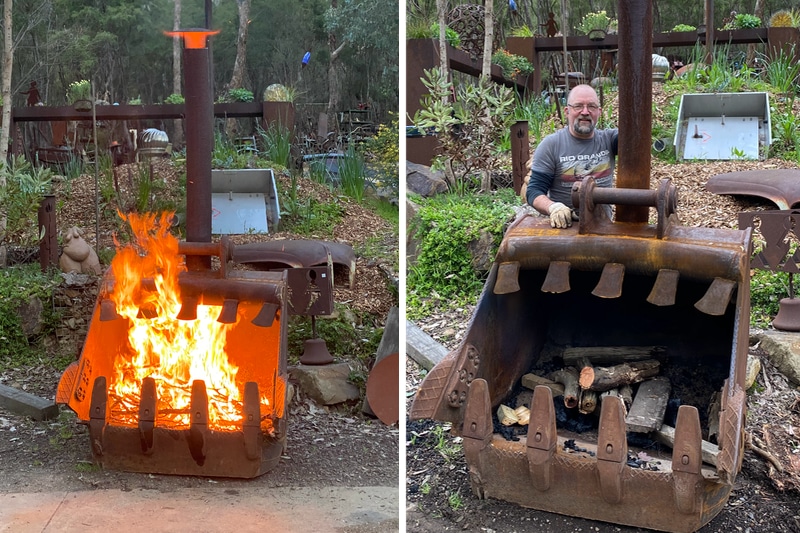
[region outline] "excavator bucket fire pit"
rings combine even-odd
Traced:
[[[226,238],[211,242],[211,156],[213,145],[213,103],[209,78],[209,37],[215,33],[203,29],[170,33],[184,38],[187,173],[186,242],[171,235],[171,214],[127,216],[134,238],[130,245],[120,247],[103,281],[80,359],[67,368],[59,383],[56,401],[67,405],[89,426],[91,450],[95,461],[105,467],[139,472],[248,478],[259,476],[277,465],[285,448],[287,389],[287,321],[291,290],[286,272],[230,271],[228,265],[234,253]],[[290,299],[303,301],[305,294],[293,294]]]
[[[620,2],[620,131],[617,188],[598,188],[590,177],[572,189],[581,222],[567,229],[552,229],[548,218],[522,214],[506,232],[462,343],[430,371],[416,393],[409,418],[451,421],[454,431],[461,434],[473,492],[478,498],[494,498],[545,511],[664,531],[689,532],[699,529],[722,510],[741,467],[746,403],[744,383],[749,331],[749,273],[750,231],[684,227],[678,221],[676,187],[666,179],[650,190],[651,48],[651,2]],[[615,220],[609,219],[603,205],[615,205]]]

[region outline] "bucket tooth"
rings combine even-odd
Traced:
[[[91,446],[94,456],[103,456],[103,435],[106,424],[107,400],[108,402],[107,389],[107,382],[105,376],[98,376],[93,383],[90,404],[90,409],[89,430]]]
[[[262,327],[268,327],[272,326],[274,320],[277,315],[278,305],[273,303],[264,303],[264,304],[256,317],[252,320],[252,324]]]
[[[115,303],[111,299],[103,298],[100,303],[100,313],[99,320],[103,322],[107,321],[111,321],[120,318],[116,311]]]
[[[261,442],[260,421],[261,417],[260,408],[260,402],[258,384],[254,381],[245,383],[243,402],[243,431],[245,450],[248,459],[254,460],[259,458],[261,454],[260,450]]]
[[[648,302],[657,306],[670,306],[675,304],[678,281],[680,275],[679,271],[670,269],[659,269],[654,285],[647,299]]]
[[[697,511],[702,495],[700,489],[703,477],[701,473],[702,455],[702,435],[698,411],[695,406],[683,405],[679,407],[675,431],[675,440],[672,457],[673,487],[675,502],[680,512],[687,514],[693,514]]]
[[[592,294],[598,297],[605,298],[617,298],[621,296],[622,290],[622,286],[625,270],[625,266],[620,263],[609,263],[605,264],[599,281]]]
[[[540,291],[545,292],[559,294],[570,290],[569,275],[570,263],[565,261],[552,261],[549,265],[547,274]]]
[[[197,317],[197,311],[198,299],[193,296],[184,295],[182,298],[182,305],[177,317],[178,320],[195,320]]]
[[[154,431],[156,415],[157,395],[155,381],[152,377],[145,377],[142,382],[141,395],[139,410],[138,429],[139,429],[142,451],[145,455],[149,455],[153,453]]]
[[[484,499],[484,484],[482,480],[480,456],[483,450],[490,445],[493,433],[492,412],[488,383],[482,377],[472,381],[466,400],[463,430],[463,447],[466,461],[469,466],[470,481],[473,492],[480,499]]]
[[[619,504],[623,498],[623,474],[627,461],[627,447],[624,404],[620,397],[609,396],[602,401],[598,433],[597,462],[596,462],[600,486],[603,499],[610,504]]]
[[[157,318],[158,314],[155,308],[150,304],[145,304],[140,307],[137,314],[137,318],[142,319],[152,319]]]
[[[154,278],[146,277],[147,278],[142,278],[140,282],[140,286],[141,290],[148,292],[157,292],[157,287]]]
[[[236,322],[239,301],[235,299],[224,299],[221,310],[217,320],[218,322],[226,324],[231,324]]]
[[[535,386],[530,412],[527,439],[527,457],[532,484],[538,491],[545,491],[550,488],[551,480],[551,466],[557,443],[557,430],[555,412],[551,388],[543,385]]]
[[[736,286],[736,282],[730,280],[719,278],[715,278],[702,298],[695,304],[695,308],[706,314],[713,316],[720,316],[724,315],[730,301],[732,293]]]
[[[499,264],[496,281],[494,288],[494,294],[506,294],[518,292],[520,289],[518,278],[520,266],[519,261],[515,261],[511,262],[504,262]]]
[[[208,398],[205,384],[203,380],[195,380],[192,382],[191,401],[190,406],[191,412],[189,433],[187,442],[191,456],[200,467],[204,465],[206,457],[206,442],[205,435],[207,431],[208,421]]]

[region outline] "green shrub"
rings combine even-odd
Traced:
[[[11,241],[26,246],[36,245],[41,237],[38,228],[38,210],[44,195],[51,191],[52,171],[45,167],[34,168],[25,158],[13,156],[8,165],[0,165],[0,171],[5,179],[5,185],[0,188],[0,211],[6,218],[5,234],[0,235],[0,242],[7,243]]]
[[[182,94],[173,93],[168,96],[164,101],[165,104],[184,104],[185,102],[185,98]]]
[[[686,24],[678,24],[672,28],[671,32],[693,32],[697,30],[698,29],[694,26]]]
[[[513,54],[504,49],[501,49],[493,54],[491,61],[501,67],[504,77],[511,80],[520,74],[530,74],[534,71],[534,67],[525,57]]]
[[[484,282],[484,276],[475,270],[469,250],[470,243],[479,239],[484,230],[492,235],[495,246],[499,245],[505,226],[513,213],[513,206],[519,203],[512,189],[504,189],[494,194],[477,194],[468,196],[450,195],[439,195],[422,201],[417,215],[411,223],[409,231],[418,243],[417,259],[407,270],[407,312],[412,317],[424,312],[423,301],[433,295],[443,300],[466,300],[472,303],[476,301]]]
[[[449,45],[455,48],[459,48],[461,44],[461,39],[459,34],[454,30],[448,27],[445,30],[445,39]],[[430,32],[430,38],[439,39],[439,26],[437,22],[435,22],[431,25]]]
[[[744,29],[761,27],[762,23],[761,19],[754,15],[739,13],[734,16],[732,20],[725,24],[722,29],[725,30]]]
[[[366,160],[378,173],[378,178],[384,186],[388,187],[397,193],[399,185],[399,127],[398,114],[391,114],[392,120],[390,124],[381,124],[375,136],[367,138],[361,148]]]
[[[597,29],[612,33],[617,31],[617,20],[608,16],[605,10],[599,10],[601,11],[587,13],[582,19],[578,27],[579,32],[584,35],[588,34],[592,30]]]
[[[348,196],[360,204],[363,200],[366,182],[366,171],[363,159],[360,153],[351,144],[339,162],[338,170],[342,191]]]
[[[42,320],[43,329],[36,337],[47,335],[53,331],[55,320],[55,313],[52,303],[54,290],[62,278],[55,269],[47,273],[42,273],[38,263],[9,267],[0,271],[0,337],[3,341],[0,345],[0,370],[24,364],[39,364],[44,352],[34,338],[28,339],[22,329],[19,308],[37,297],[43,304]]]
[[[243,88],[234,88],[228,90],[223,99],[223,101],[228,102],[254,102],[254,96],[253,92],[247,89]]]

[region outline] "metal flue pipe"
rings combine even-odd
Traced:
[[[617,187],[646,189],[650,187],[652,102],[652,0],[620,0],[618,6],[619,28],[619,56],[618,69],[619,91],[619,151],[617,167]],[[648,223],[648,208],[642,206],[620,205],[616,211],[616,221],[621,222]]]
[[[219,32],[202,29],[193,29],[166,33],[171,36],[183,37],[184,45],[183,59],[185,82],[186,166],[187,175],[186,198],[186,240],[190,242],[212,242],[211,163],[214,144],[213,133],[213,97],[210,82],[210,68],[208,38]],[[187,256],[186,261],[188,270],[209,270],[211,265],[209,256]]]

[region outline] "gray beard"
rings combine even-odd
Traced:
[[[592,124],[588,126],[581,125],[581,123],[577,121],[573,123],[573,130],[577,133],[584,135],[592,133],[595,128],[596,127]]]

